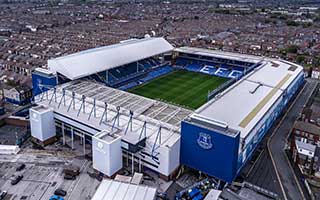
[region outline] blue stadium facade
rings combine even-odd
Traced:
[[[32,73],[32,77],[33,95],[35,96],[40,94],[52,88],[57,85],[57,79],[56,75],[52,74],[50,71],[38,68]]]
[[[180,153],[181,155],[180,160],[181,164],[182,164],[210,175],[227,182],[232,182],[236,175],[238,170],[237,166],[238,160],[238,153],[240,138],[240,134],[236,132],[229,134],[225,134],[222,130],[214,129],[210,129],[204,126],[200,126],[199,124],[190,122],[184,121],[181,128],[181,146]]]

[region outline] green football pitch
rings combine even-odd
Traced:
[[[212,76],[204,74],[186,71],[175,71],[167,75],[160,77],[145,84],[136,87],[130,90],[129,92],[150,98],[159,100],[163,100],[170,103],[177,104],[192,109],[196,109],[205,103],[207,100],[208,91],[211,91],[216,88],[220,85],[229,79],[218,77]]]

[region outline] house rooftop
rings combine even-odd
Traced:
[[[314,124],[307,122],[302,121],[298,121],[294,124],[294,128],[300,131],[302,131],[310,133],[317,135],[320,135],[320,127]]]

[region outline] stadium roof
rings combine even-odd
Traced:
[[[192,54],[206,56],[220,58],[224,58],[224,59],[241,61],[245,62],[256,63],[260,62],[262,59],[261,57],[250,55],[245,55],[237,53],[226,52],[214,50],[200,48],[192,47],[178,47],[180,48],[175,48],[174,51],[183,53],[187,53]]]
[[[146,142],[149,149],[145,149],[146,152],[151,149],[158,136],[159,127],[161,127],[160,144],[169,148],[175,144],[179,138],[180,122],[190,115],[192,111],[162,102],[150,99],[106,86],[90,81],[76,80],[58,86],[54,89],[47,91],[47,95],[42,94],[35,96],[35,102],[40,105],[54,109],[56,119],[63,121],[71,125],[75,124],[80,128],[79,132],[84,131],[93,135],[105,130],[111,133],[115,132],[119,135],[136,136],[140,134],[145,122],[148,122],[145,131],[147,138]],[[126,129],[127,125],[130,121],[130,111],[133,111],[132,126],[132,130]],[[119,106],[121,115],[118,120],[118,124],[113,122],[117,115],[117,109]],[[96,116],[92,115],[94,98],[96,101]],[[72,92],[75,96],[74,107],[70,106],[72,101]],[[101,119],[107,115],[107,120],[102,123]],[[83,107],[82,100],[84,94],[85,102]],[[105,103],[109,104],[105,111]],[[66,91],[63,97],[63,91]]]
[[[163,38],[147,38],[143,39],[136,39],[130,40],[120,43],[108,46],[91,49],[65,56],[49,60],[48,61],[48,69],[54,72],[58,72],[63,75],[72,80],[80,78],[100,72],[116,67],[120,66],[144,59],[150,57],[171,51],[173,50],[173,46],[169,43]]]
[[[241,138],[246,138],[250,136],[248,135],[255,126],[265,115],[276,101],[283,95],[284,91],[294,80],[302,70],[302,67],[297,66],[287,62],[278,60],[269,60],[264,62],[264,64],[251,73],[217,96],[206,104],[199,108],[191,118],[204,117],[217,122],[217,124],[222,124],[227,127],[241,131]]]

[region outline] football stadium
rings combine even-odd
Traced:
[[[128,167],[133,171],[141,171],[147,168],[159,174],[161,178],[168,180],[177,174],[181,166],[200,171],[210,176],[230,183],[235,179],[262,139],[304,82],[303,67],[284,60],[210,50],[191,47],[174,47],[163,38],[129,39],[113,45],[92,49],[48,60],[48,69],[37,69],[32,73],[35,108],[30,109],[31,134],[36,140],[45,143],[55,137],[63,137],[63,142],[70,141],[73,149],[75,140],[80,140],[85,154],[85,144],[92,145],[93,168],[107,176],[111,177],[124,167]]]

